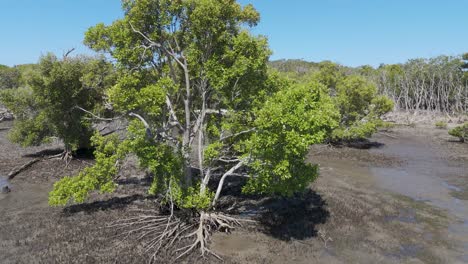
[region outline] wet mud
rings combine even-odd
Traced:
[[[210,247],[223,258],[223,263],[468,263],[468,211],[468,144],[451,143],[446,131],[420,127],[400,127],[384,133],[377,133],[370,141],[379,143],[369,148],[318,146],[312,147],[308,161],[320,164],[321,175],[306,193],[289,198],[269,197],[240,197],[236,192],[236,182],[228,183],[223,200],[226,211],[243,218],[255,219],[258,223],[241,227],[229,234],[214,233]],[[12,192],[0,193],[0,263],[145,263],[150,253],[145,251],[141,242],[131,238],[123,239],[118,230],[105,227],[109,222],[131,215],[134,208],[151,208],[155,203],[146,193],[148,182],[132,161],[125,165],[116,193],[108,195],[93,194],[88,203],[60,208],[50,208],[47,203],[47,196],[54,182],[64,175],[70,175],[91,164],[92,160],[76,159],[67,167],[59,160],[41,161],[18,175],[10,182],[1,179],[0,185],[9,186]],[[34,153],[61,148],[58,143],[40,147],[23,149],[8,142],[6,135],[11,124],[3,121],[0,125],[0,176],[33,159]],[[203,259],[194,253],[182,262],[189,263],[220,263],[214,258]],[[169,263],[174,257],[162,253],[157,263]]]

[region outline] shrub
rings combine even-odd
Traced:
[[[7,89],[0,92],[0,100],[8,109],[12,111],[17,119],[9,135],[10,139],[14,142],[26,146],[39,145],[48,141],[52,137],[57,137],[63,140],[67,152],[84,147],[89,147],[92,133],[91,122],[85,118],[86,113],[77,109],[78,106],[91,111],[101,106],[103,102],[103,92],[105,88],[112,84],[113,67],[103,59],[98,59],[83,57],[68,58],[61,60],[51,54],[41,58],[37,71],[30,76],[28,86],[15,89]]]
[[[447,123],[443,121],[438,121],[435,123],[435,127],[439,129],[443,129],[447,128]]]
[[[448,131],[449,134],[455,137],[458,137],[461,142],[466,142],[464,141],[468,140],[468,122],[467,122],[460,126],[458,126]]]
[[[393,103],[388,97],[377,95],[377,88],[363,77],[359,76],[347,76],[337,83],[336,88],[336,96],[334,97],[335,105],[339,109],[341,117],[339,127],[332,132],[331,137],[331,141],[349,141],[361,139],[369,137],[374,133],[382,122],[380,117],[393,109]]]

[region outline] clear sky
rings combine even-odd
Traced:
[[[292,58],[300,58],[311,61],[331,60],[345,65],[354,66],[368,64],[376,66],[382,63],[399,63],[411,58],[422,57],[431,57],[443,54],[448,55],[457,55],[468,51],[468,0],[291,0],[287,1],[273,0],[240,0],[243,4],[251,2],[261,12],[262,21],[252,32],[265,35],[269,38],[270,46],[274,53],[271,59]],[[90,53],[82,44],[83,36],[87,28],[99,22],[109,23],[122,16],[119,0],[0,0],[0,64],[12,65],[37,62],[40,55],[51,52],[61,55],[71,48],[76,48],[75,53]]]

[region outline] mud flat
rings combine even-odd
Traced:
[[[321,165],[321,175],[306,194],[288,199],[269,197],[250,197],[240,200],[234,183],[228,185],[224,202],[232,214],[257,220],[257,224],[240,228],[229,234],[216,233],[212,240],[212,249],[224,257],[224,263],[468,263],[468,188],[468,146],[449,141],[446,131],[422,127],[411,128],[401,127],[389,132],[375,134],[371,149],[362,149],[345,147],[313,146],[308,160]],[[141,174],[131,163],[127,166],[116,194],[102,196],[94,195],[88,203],[61,208],[52,208],[47,205],[47,194],[56,180],[62,176],[72,174],[90,164],[92,160],[74,160],[67,169],[61,161],[50,160],[38,163],[9,182],[11,192],[0,195],[0,263],[144,263],[148,256],[141,244],[131,238],[123,240],[116,229],[105,228],[106,224],[131,214],[131,209],[153,207],[153,202],[146,194],[147,183]],[[14,168],[29,161],[40,151],[58,149],[58,144],[35,148],[22,149],[8,142],[6,137],[8,121],[0,124],[0,175],[5,175]],[[194,254],[185,263],[219,263],[214,258],[203,259]],[[158,263],[168,263],[173,257],[162,254]]]

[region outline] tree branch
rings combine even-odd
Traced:
[[[168,95],[166,95],[166,104],[169,110],[170,115],[172,119],[175,123],[178,128],[182,131],[184,131],[184,128],[179,121],[177,117],[173,108],[173,106]]]
[[[240,135],[252,132],[256,130],[256,128],[252,128],[252,129],[242,131],[231,135],[225,136],[220,138],[220,141],[223,141],[229,138],[235,137]]]
[[[218,199],[222,190],[225,178],[234,174],[234,172],[244,165],[244,161],[242,160],[225,173],[224,174],[221,178],[219,183],[217,189],[214,199],[213,198],[212,206],[215,206]]]
[[[132,116],[138,118],[144,125],[146,129],[146,134],[148,138],[153,139],[153,135],[151,131],[150,127],[146,120],[141,116],[135,113],[129,113],[129,116]]]
[[[173,58],[182,68],[187,69],[186,65],[181,61],[178,59],[175,53],[168,50],[162,45],[150,39],[150,38],[140,31],[134,28],[134,27],[130,21],[129,23],[133,31],[141,36],[147,41],[150,43],[150,47],[155,47],[162,50],[165,53]]]
[[[78,106],[74,106],[73,109],[77,109],[82,111],[92,116],[94,119],[104,121],[112,121],[117,120],[122,118],[124,116],[120,116],[115,118],[104,118],[100,117],[89,111],[83,108]]]

